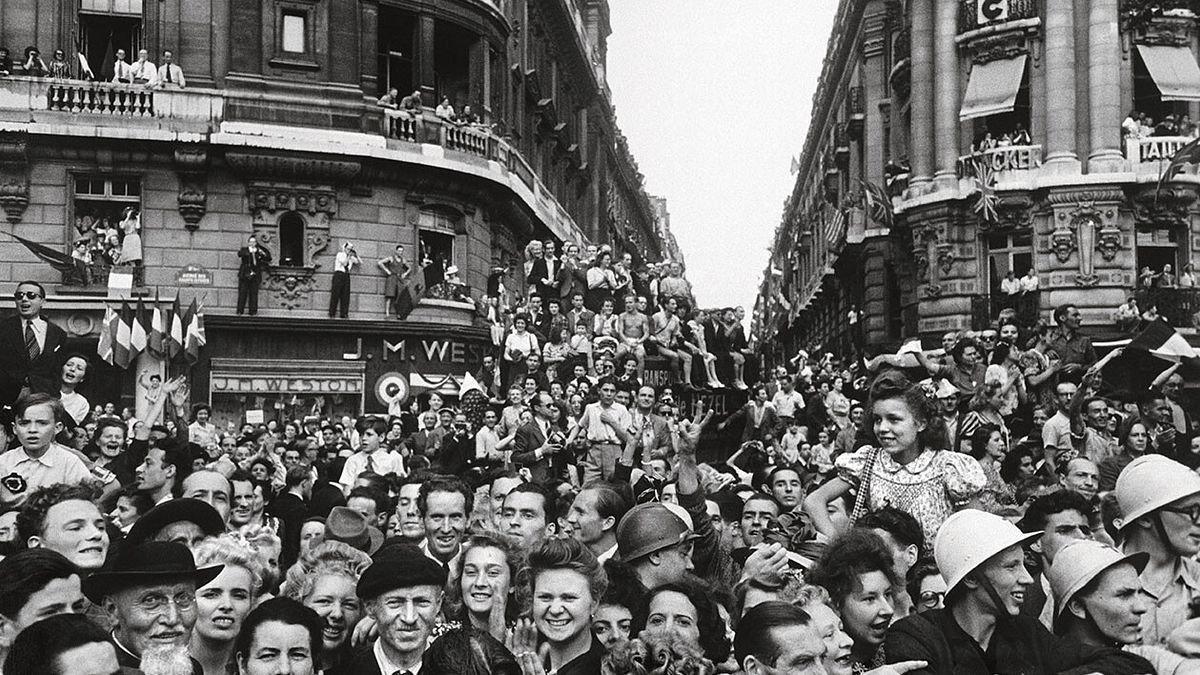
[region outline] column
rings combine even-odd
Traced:
[[[959,99],[959,70],[956,40],[957,32],[957,14],[959,3],[946,0],[939,0],[935,6],[933,50],[934,54],[933,83],[935,98],[933,129],[936,169],[934,176],[935,186],[939,189],[954,189],[957,182],[956,168],[960,144],[958,138],[959,125],[958,116],[961,103]]]
[[[482,114],[488,103],[490,69],[488,61],[489,57],[489,51],[486,38],[478,37],[469,47],[469,72],[468,101],[457,102],[460,108],[462,104],[470,104],[475,114]]]
[[[436,32],[434,16],[429,14],[420,14],[418,21],[416,40],[417,46],[415,57],[415,66],[417,73],[417,86],[421,91],[424,105],[428,107],[435,107],[439,103],[435,99],[435,65],[434,61]]]
[[[1122,171],[1125,161],[1120,149],[1121,131],[1120,90],[1118,0],[1089,0],[1089,95],[1090,117],[1090,152],[1088,160],[1088,173],[1098,173]]]
[[[933,59],[933,0],[912,0],[910,7],[911,16],[910,41],[911,84],[910,103],[910,147],[911,175],[909,183],[909,191],[919,195],[930,182],[933,172]]]
[[[1045,72],[1045,90],[1040,104],[1046,109],[1046,122],[1045,135],[1046,149],[1044,170],[1055,173],[1080,173],[1081,165],[1076,153],[1076,93],[1075,72],[1074,9],[1068,2],[1067,6],[1047,6],[1044,18],[1045,40],[1045,50],[1042,62]],[[1033,136],[1041,136],[1041,130],[1032,129]]]

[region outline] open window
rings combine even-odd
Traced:
[[[1188,113],[1188,102],[1200,100],[1200,66],[1190,48],[1182,47],[1138,45],[1133,56],[1133,97],[1134,111],[1148,115],[1152,123],[1157,124],[1163,121],[1168,115],[1181,116]]]
[[[435,25],[435,43],[433,53],[436,94],[437,100],[430,104],[435,106],[440,103],[443,97],[448,97],[456,112],[460,111],[464,104],[471,104],[474,109],[482,102],[469,100],[470,92],[470,57],[473,45],[479,40],[477,35],[456,24],[445,21],[437,21]]]
[[[1006,136],[1008,145],[1028,145],[1028,140],[1016,141],[1022,131],[1029,134],[1031,109],[1028,60],[1025,54],[1014,57],[973,65],[960,114],[960,120],[974,120],[972,142],[977,147],[983,145],[990,134],[992,144],[1002,144]]]
[[[305,245],[306,223],[303,216],[295,211],[289,211],[280,216],[278,224],[279,231],[278,240],[279,244],[278,259],[278,265],[286,267],[301,267],[305,265]]]
[[[63,281],[71,285],[105,285],[112,269],[119,266],[130,268],[134,275],[134,285],[143,285],[144,270],[142,261],[143,239],[140,216],[141,206],[140,179],[135,176],[79,175],[74,177],[74,187],[72,205],[74,225],[66,235],[68,251],[76,261],[76,271]]]
[[[136,60],[138,51],[144,47],[143,33],[142,0],[81,0],[79,14],[80,53],[84,55],[92,72],[97,79],[111,81],[114,73],[115,55],[118,49],[125,51],[127,63],[131,63]]]
[[[382,6],[380,10],[377,48],[378,70],[378,93],[382,96],[391,88],[396,88],[400,97],[410,95],[415,90],[415,63],[414,56],[417,51],[416,33],[417,19],[415,14],[390,7]]]

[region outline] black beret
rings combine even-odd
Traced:
[[[448,577],[447,570],[440,564],[428,557],[415,545],[405,544],[392,546],[377,554],[371,565],[364,571],[357,584],[357,595],[364,600],[371,600],[386,592],[396,589],[427,585],[444,587]]]

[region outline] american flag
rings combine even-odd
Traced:
[[[827,241],[830,246],[835,246],[844,238],[846,231],[846,220],[844,212],[839,209],[835,209],[827,227],[826,236]]]

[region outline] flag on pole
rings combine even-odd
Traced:
[[[1157,182],[1155,193],[1155,203],[1157,206],[1158,196],[1166,182],[1170,180],[1184,169],[1185,165],[1200,163],[1200,137],[1181,147],[1171,158],[1169,163]]]
[[[139,296],[131,325],[130,342],[130,362],[147,349],[148,343],[148,337],[146,325],[145,310],[143,300]]]
[[[1178,331],[1165,321],[1157,320],[1151,322],[1137,335],[1130,342],[1127,349],[1138,349],[1146,351],[1156,357],[1164,360],[1178,363],[1184,358],[1195,358],[1200,355],[1196,351]]]
[[[131,337],[132,311],[125,300],[122,300],[120,315],[117,320],[114,335],[114,365],[123,369],[127,368],[132,359],[131,354]]]
[[[157,291],[152,311],[150,325],[150,330],[147,341],[147,345],[150,352],[156,357],[161,358],[166,357],[165,344],[165,336],[166,332],[165,318],[160,304],[160,300]]]
[[[893,212],[892,201],[883,188],[874,183],[859,179],[863,190],[866,208],[872,219],[877,223],[890,228],[893,224]]]
[[[173,359],[177,357],[183,349],[184,343],[184,337],[186,326],[185,319],[180,304],[178,294],[174,300],[173,306],[170,311],[170,315],[167,334],[168,338],[167,342],[169,358]]]
[[[188,311],[188,318],[184,346],[186,358],[189,364],[194,364],[198,361],[200,348],[206,341],[203,325],[203,314],[199,311],[194,297]]]
[[[76,269],[75,261],[70,255],[22,237],[15,235],[10,235],[24,246],[39,259],[49,264],[56,270],[62,273],[74,273]]]
[[[839,209],[835,209],[826,232],[826,237],[827,241],[830,246],[836,246],[845,235],[846,229],[846,220],[844,212]]]
[[[97,352],[100,358],[111,366],[114,362],[114,330],[117,318],[116,312],[106,302],[105,309],[105,315],[100,330],[99,340],[97,348]]]

